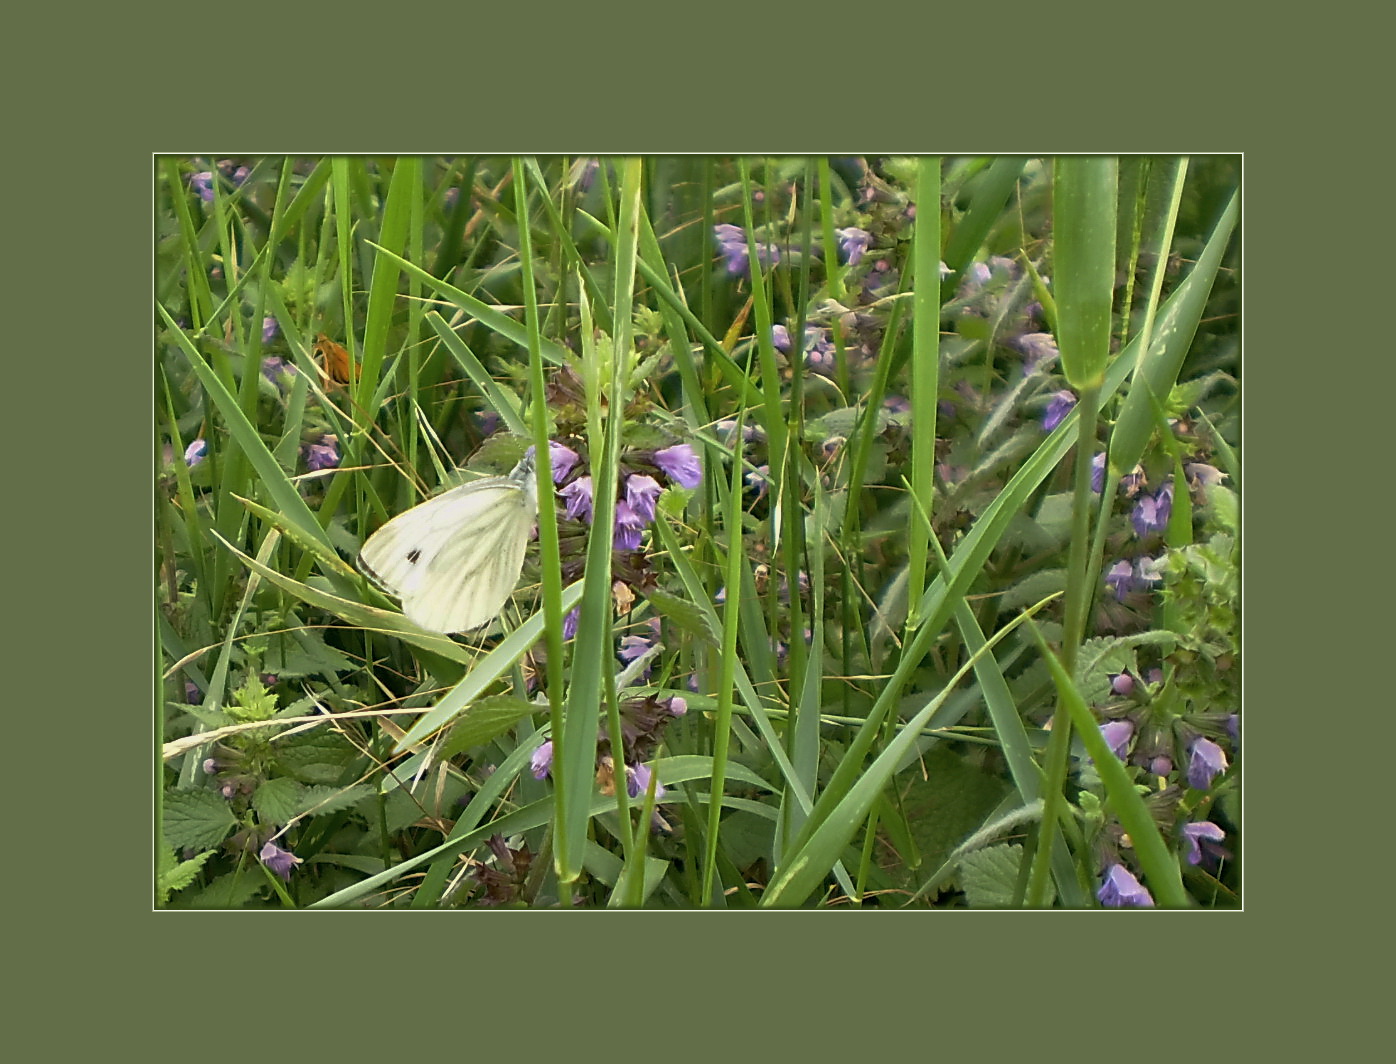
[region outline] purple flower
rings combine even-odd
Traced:
[[[613,545],[616,550],[633,551],[639,548],[643,531],[648,522],[624,499],[617,501],[616,506]]]
[[[565,616],[563,622],[563,640],[572,639],[575,635],[579,620],[580,614],[580,607],[576,607]]]
[[[1214,779],[1228,768],[1228,763],[1225,753],[1219,745],[1204,737],[1199,737],[1192,745],[1187,775],[1189,785],[1199,790],[1206,790],[1210,788]]]
[[[210,170],[192,174],[187,178],[191,189],[197,193],[204,202],[212,203],[214,199],[214,177]]]
[[[1135,681],[1133,676],[1127,672],[1122,672],[1111,677],[1111,689],[1114,694],[1124,696],[1130,695],[1133,691],[1135,685]]]
[[[558,493],[564,499],[566,516],[572,519],[582,519],[590,523],[593,516],[593,482],[590,475],[586,475],[561,488]]]
[[[641,635],[630,635],[623,637],[617,657],[623,662],[628,664],[641,656],[654,645],[653,640]]]
[[[1155,495],[1144,493],[1139,496],[1131,516],[1131,521],[1137,535],[1142,538],[1150,532],[1161,532],[1167,527],[1172,505],[1173,490],[1171,483],[1165,483]]]
[[[540,780],[549,775],[553,758],[553,742],[549,740],[540,745],[534,752],[531,758],[531,770],[535,778]]]
[[[186,449],[184,457],[187,466],[192,467],[201,463],[207,457],[208,445],[204,439],[200,438],[193,441]]]
[[[292,869],[303,862],[299,857],[268,840],[259,853],[259,858],[270,870],[284,880],[289,882]]]
[[[691,446],[685,442],[653,452],[652,460],[670,481],[686,489],[696,488],[702,480],[702,465]]]
[[[746,233],[741,227],[729,224],[714,225],[714,233],[718,243],[718,251],[726,258],[725,266],[730,276],[749,275],[749,259]],[[768,243],[757,244],[757,258],[760,266],[771,266],[779,261],[779,252],[775,245]]]
[[[839,252],[848,266],[856,266],[861,260],[871,242],[871,234],[857,226],[835,230],[838,240]]]
[[[219,171],[237,185],[241,185],[251,173],[250,168],[245,165],[235,165],[232,159],[224,159],[217,162]]]
[[[1106,584],[1111,587],[1119,601],[1123,601],[1130,592],[1151,590],[1162,582],[1161,568],[1164,560],[1145,557],[1140,557],[1133,562],[1122,560],[1116,563],[1108,571],[1104,579]]]
[[[1092,470],[1091,477],[1091,487],[1093,492],[1099,494],[1102,490],[1106,464],[1106,452],[1100,452],[1093,457],[1091,465]]]
[[[1217,825],[1209,821],[1201,821],[1185,825],[1183,829],[1183,835],[1188,844],[1187,860],[1189,864],[1196,865],[1200,863],[1202,856],[1202,850],[1200,844],[1202,840],[1212,843],[1220,843],[1225,837],[1225,832]]]
[[[1023,334],[1010,342],[1025,357],[1024,368],[1030,370],[1059,357],[1059,350],[1052,334],[1045,332],[1034,332]]]
[[[1148,890],[1122,865],[1115,863],[1107,868],[1102,887],[1096,894],[1103,906],[1120,908],[1127,907],[1154,907],[1154,901]]]
[[[652,776],[651,769],[641,764],[633,766],[627,765],[626,770],[627,781],[626,786],[628,796],[632,798],[638,797],[646,792],[649,788]],[[655,797],[656,801],[666,792],[666,788],[655,778]]]
[[[580,461],[580,456],[573,450],[554,441],[549,442],[552,477],[554,484],[561,483]]]
[[[501,420],[496,411],[489,410],[475,412],[474,417],[477,426],[482,437],[487,437],[494,434],[500,428]]]
[[[1235,713],[1228,715],[1226,725],[1229,734],[1234,744],[1239,742],[1239,715]]]
[[[341,460],[337,445],[337,437],[331,434],[321,435],[318,442],[303,446],[303,453],[307,469],[312,472],[338,467]]]
[[[279,356],[269,356],[262,361],[261,371],[263,376],[280,390],[283,390],[287,383],[286,378],[296,372],[295,367]]]
[[[746,234],[742,227],[730,224],[719,224],[714,226],[714,234],[718,243],[718,251],[726,260],[725,265],[728,273],[733,276],[746,275],[749,270],[749,261]]]
[[[991,279],[992,272],[987,264],[975,262],[968,265],[963,271],[959,296],[966,297],[975,294]]]
[[[594,156],[577,160],[574,164],[575,181],[578,191],[583,192],[589,190],[592,185],[600,163],[599,159]]]
[[[200,704],[203,700],[203,695],[199,688],[191,681],[186,680],[185,684],[186,704]]]
[[[1113,590],[1118,601],[1123,601],[1131,591],[1136,590],[1134,565],[1129,560],[1121,560],[1116,563],[1108,570],[1104,579],[1106,584]]]
[[[1147,484],[1147,477],[1141,466],[1136,465],[1131,472],[1121,477],[1119,486],[1127,498],[1132,498],[1139,494]]]
[[[645,525],[654,519],[657,500],[663,489],[655,479],[645,474],[632,474],[626,479],[625,501],[642,520]]]
[[[644,515],[638,511],[626,499],[618,499],[616,503],[615,516],[615,524],[617,531],[625,530],[639,532],[645,528],[648,522]]]
[[[883,406],[886,411],[892,414],[902,414],[910,412],[911,406],[909,400],[902,396],[893,394],[886,396],[883,402]]]
[[[737,423],[736,419],[724,419],[715,423],[714,428],[725,444],[732,445],[736,433]],[[742,436],[743,440],[750,442],[759,438],[762,434],[759,425],[748,423],[743,426]]]
[[[1117,758],[1124,759],[1135,727],[1129,720],[1114,720],[1100,725],[1101,734]]]
[[[1066,390],[1062,390],[1055,393],[1047,405],[1043,418],[1043,429],[1049,433],[1061,423],[1076,404],[1077,399],[1073,392]]]
[[[773,347],[777,350],[783,353],[788,353],[791,347],[791,338],[788,330],[786,326],[781,324],[776,324],[771,327],[771,339]]]
[[[687,712],[688,707],[687,700],[681,696],[675,696],[668,701],[668,710],[672,716],[677,717],[684,716]]]
[[[753,490],[758,498],[766,494],[769,486],[769,477],[770,469],[769,465],[762,465],[745,474],[744,481],[748,489]]]
[[[279,324],[274,316],[268,316],[263,318],[262,329],[262,339],[264,343],[269,341],[275,338],[279,331]]]
[[[827,376],[832,376],[836,365],[836,349],[821,330],[807,330],[806,336],[805,359],[807,365],[814,372]]]
[[[1173,763],[1171,758],[1166,755],[1160,755],[1153,758],[1149,764],[1149,770],[1153,775],[1166,777],[1173,771]]]
[[[1200,463],[1191,463],[1184,466],[1184,471],[1190,483],[1195,484],[1203,488],[1209,487],[1221,482],[1227,475],[1211,465]]]
[[[202,764],[202,771],[207,775],[213,775],[217,773],[219,769],[219,764],[217,759],[211,757],[204,760]]]

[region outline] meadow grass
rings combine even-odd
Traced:
[[[1239,160],[1230,157],[230,158],[156,160],[155,607],[160,650],[157,905],[184,908],[782,908],[1229,907],[1239,906]],[[453,635],[420,629],[355,566],[361,543],[387,520],[460,481],[507,471],[533,447],[539,515],[515,594],[489,625]]]

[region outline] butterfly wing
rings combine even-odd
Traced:
[[[481,626],[499,612],[518,580],[536,507],[531,467],[523,477],[519,468],[506,477],[488,478],[452,489],[391,519],[366,541],[358,557],[361,568],[384,590],[401,599],[405,616],[423,628],[444,633],[458,632]]]

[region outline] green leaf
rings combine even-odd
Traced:
[[[294,779],[278,778],[265,781],[258,786],[252,797],[252,804],[263,824],[285,825],[302,810],[305,787]]]
[[[334,784],[343,777],[346,767],[359,755],[350,740],[327,727],[276,740],[274,764],[277,770],[306,784]]]
[[[1114,475],[1130,470],[1140,461],[1155,425],[1154,405],[1169,395],[1188,352],[1239,214],[1239,195],[1234,195],[1188,277],[1178,285],[1161,311],[1147,350],[1138,360],[1129,389],[1110,438],[1109,463]]]
[[[715,647],[720,646],[720,639],[709,623],[710,611],[704,611],[690,601],[657,589],[646,593],[645,598],[661,615],[681,629]]]
[[[207,887],[193,895],[183,896],[179,899],[181,908],[202,909],[240,909],[266,885],[266,878],[256,866],[224,875],[216,879]]]
[[[1118,180],[1118,159],[1106,156],[1058,157],[1054,162],[1053,213],[1054,253],[1054,286],[1058,324],[1057,334],[1061,365],[1068,382],[1079,391],[1100,386],[1109,354],[1115,267],[1116,207]]]
[[[301,797],[300,806],[293,815],[323,816],[355,805],[374,794],[376,789],[366,784],[356,784],[348,787],[328,786],[313,786],[304,788]]]
[[[237,824],[225,798],[207,789],[180,789],[166,792],[163,798],[163,833],[166,843],[177,851],[186,848],[200,850],[209,849],[219,844]]]
[[[480,699],[471,704],[453,726],[442,746],[439,757],[446,758],[484,744],[509,731],[518,722],[547,708],[517,697],[498,695]]]
[[[967,853],[961,860],[959,879],[970,909],[1004,909],[1013,905],[1024,848],[1015,844],[1002,844]]]
[[[168,846],[164,846],[161,851],[159,859],[157,885],[162,900],[168,900],[170,894],[183,889],[194,881],[203,865],[214,855],[215,851],[210,849],[198,854],[189,860],[176,863],[174,851]]]

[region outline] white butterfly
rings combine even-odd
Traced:
[[[534,458],[531,452],[506,476],[484,478],[449,490],[389,520],[365,542],[358,556],[359,567],[384,591],[400,599],[406,617],[424,629],[449,634],[479,627],[497,616],[518,582],[529,534],[538,510]]]

